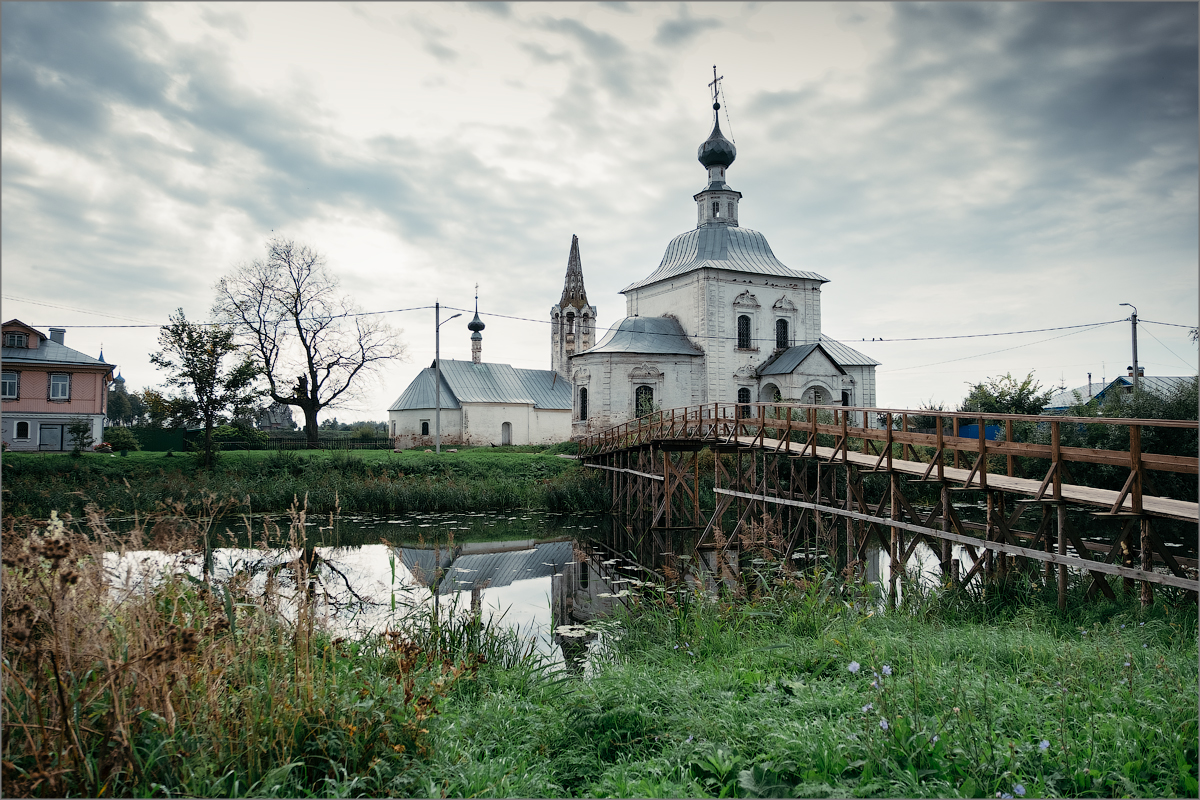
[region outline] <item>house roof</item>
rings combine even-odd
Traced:
[[[661,263],[651,275],[622,289],[623,293],[664,280],[680,276],[707,267],[763,275],[829,282],[817,273],[790,269],[775,257],[764,235],[756,231],[727,224],[712,224],[698,227],[674,238],[668,245]]]
[[[569,382],[553,371],[543,370],[516,369],[507,364],[483,363],[442,359],[441,364],[442,387],[441,398],[442,408],[457,409],[464,403],[507,403],[532,405],[537,409],[572,409],[572,390]],[[434,380],[435,371],[432,365],[419,374],[389,409],[393,411],[435,408]]]
[[[1074,405],[1087,403],[1093,399],[1103,402],[1105,396],[1110,390],[1132,389],[1133,378],[1129,376],[1120,376],[1105,384],[1093,383],[1091,387],[1091,394],[1089,398],[1089,387],[1085,385],[1056,393],[1044,407],[1042,411],[1063,411]],[[1166,396],[1185,383],[1196,380],[1195,376],[1148,376],[1142,375],[1139,380],[1141,388],[1145,391],[1162,396]]]
[[[684,355],[693,356],[702,355],[702,351],[689,340],[678,321],[671,317],[627,317],[614,324],[596,346],[573,357],[585,354],[608,353],[623,353],[665,355]]]
[[[2,324],[4,328],[18,327],[39,337],[39,344],[37,348],[4,347],[0,348],[0,361],[6,364],[57,365],[67,365],[81,367],[97,367],[112,370],[115,366],[53,341],[40,332],[14,318]]]

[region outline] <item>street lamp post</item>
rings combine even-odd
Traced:
[[[441,408],[440,397],[440,326],[445,323],[440,320],[440,302],[435,302],[435,453],[440,455],[440,412]],[[456,314],[444,321],[448,322],[462,314]]]
[[[1137,311],[1136,306],[1128,303],[1121,303],[1120,306],[1127,306],[1133,309],[1131,316],[1132,330],[1133,387],[1135,395],[1139,390],[1140,386],[1139,379],[1139,371],[1137,349]]]

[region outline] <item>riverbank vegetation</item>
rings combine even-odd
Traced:
[[[155,519],[119,540],[93,515],[86,532],[73,533],[56,522],[3,532],[3,779],[11,796],[758,796],[1197,796],[1197,617],[1194,603],[1083,602],[1081,591],[1061,614],[1053,597],[1017,584],[990,584],[985,595],[907,587],[901,609],[884,615],[873,592],[824,574],[780,574],[766,552],[743,583],[712,594],[668,571],[669,586],[644,587],[625,612],[595,629],[592,663],[582,675],[561,668],[518,635],[468,613],[443,618],[424,609],[395,617],[390,632],[350,642],[321,631],[303,557],[258,584],[248,576],[210,585],[160,564],[126,576],[104,575],[104,554],[154,546],[185,561],[211,520]]]
[[[418,511],[474,511],[525,508],[558,511],[605,511],[608,497],[602,483],[572,459],[557,456],[572,445],[545,448],[479,448],[436,454],[417,451],[251,451],[223,453],[214,469],[200,469],[193,454],[130,452],[127,457],[94,453],[75,459],[53,453],[5,454],[3,465],[4,515],[48,516],[52,509],[82,517],[89,503],[110,516],[154,512],[175,501],[207,495],[237,499],[236,513],[281,512],[307,497],[307,509],[314,513],[360,512],[399,513]]]

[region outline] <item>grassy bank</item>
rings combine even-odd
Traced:
[[[607,508],[603,488],[572,459],[559,458],[554,452],[518,452],[505,448],[480,448],[451,453],[368,451],[256,451],[223,453],[215,470],[201,471],[190,454],[135,452],[126,457],[92,453],[79,458],[55,454],[5,454],[3,460],[4,515],[47,516],[52,509],[80,516],[89,502],[113,516],[151,512],[172,501],[209,494],[239,500],[238,512],[282,512],[307,494],[309,512],[404,513],[414,511],[468,511],[536,508],[557,511],[592,511]]]
[[[551,668],[516,637],[464,614],[445,621],[426,611],[396,620],[396,634],[346,642],[321,634],[306,592],[308,570],[301,559],[287,566],[256,596],[242,580],[213,588],[173,574],[157,575],[153,592],[107,590],[99,566],[100,550],[121,545],[96,524],[86,538],[54,530],[6,530],[3,567],[4,781],[8,796],[380,796],[1197,796],[1197,620],[1195,607],[1092,602],[1074,596],[1066,614],[1033,590],[992,586],[984,599],[956,593],[925,597],[913,590],[899,613],[879,614],[872,594],[821,576],[772,580],[747,595],[711,599],[682,584],[646,594],[602,633],[607,644],[586,678]],[[181,529],[177,546],[157,527],[155,545],[171,550],[195,540],[196,528]],[[144,547],[136,530],[125,547]]]

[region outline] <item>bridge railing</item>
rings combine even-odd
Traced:
[[[579,454],[586,458],[666,440],[694,440],[766,446],[796,454],[814,453],[821,436],[832,443],[835,458],[847,459],[853,441],[856,449],[879,457],[878,468],[889,467],[894,458],[929,463],[929,473],[943,479],[945,468],[972,468],[972,475],[985,487],[989,456],[1005,457],[1007,475],[1013,475],[1015,457],[1045,459],[1051,464],[1041,489],[1059,485],[1072,462],[1130,468],[1130,475],[1121,496],[1140,495],[1143,470],[1198,474],[1198,460],[1192,446],[1189,455],[1150,452],[1142,447],[1143,429],[1199,429],[1198,421],[1091,417],[1042,416],[758,402],[754,403],[716,403],[658,411],[579,439]],[[1106,426],[1105,435],[1096,438],[1122,442],[1120,447],[1081,447],[1064,444],[1064,435],[1073,440],[1084,426]]]

